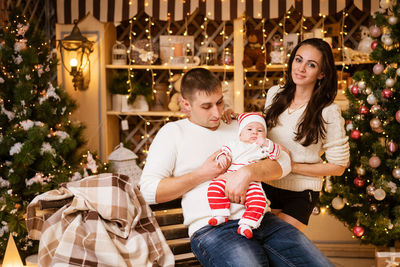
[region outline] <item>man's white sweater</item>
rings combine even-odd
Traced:
[[[154,204],[158,185],[163,178],[180,176],[190,172],[201,166],[208,157],[229,141],[237,139],[238,126],[236,120],[229,125],[222,123],[217,130],[213,131],[193,123],[186,119],[168,123],[159,130],[150,147],[145,166],[140,181],[140,188],[143,195],[148,204]],[[207,190],[210,180],[197,186],[182,196],[182,207],[184,218],[184,224],[189,226],[189,236],[202,227],[208,224],[211,213],[207,199]],[[282,153],[278,161],[282,168],[283,176],[287,174],[290,170],[290,159],[286,153]],[[244,205],[235,204],[231,204],[231,215],[229,219],[240,219],[245,209]]]

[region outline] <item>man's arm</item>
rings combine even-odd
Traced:
[[[204,162],[202,166],[195,170],[191,172],[181,176],[177,177],[170,177],[164,178],[159,182],[156,193],[156,202],[159,203],[170,201],[180,197],[184,194],[200,184],[216,177],[224,172],[226,168],[221,167],[215,159],[220,150],[219,150],[214,153]]]
[[[281,151],[281,155],[279,159],[275,160],[265,159],[255,163],[245,166],[234,172],[220,176],[220,178],[225,178],[227,181],[225,189],[225,193],[231,202],[244,204],[245,200],[246,192],[250,183],[254,181],[265,182],[270,180],[274,180],[287,175],[291,171],[290,158],[288,154],[284,151]]]

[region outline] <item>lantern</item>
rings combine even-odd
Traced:
[[[117,42],[113,45],[112,52],[112,64],[115,65],[126,65],[127,63],[127,49],[125,45],[121,42],[119,41],[115,41]]]
[[[136,154],[132,151],[124,147],[122,143],[120,143],[109,156],[108,159],[110,163],[110,167],[112,172],[126,175],[130,177],[133,181],[136,186],[139,181],[142,171],[137,165],[136,160],[138,158]]]
[[[73,28],[70,35],[59,41],[59,47],[61,56],[61,60],[64,67],[73,77],[73,81],[74,89],[85,90],[88,88],[89,81],[90,75],[90,65],[89,56],[92,51],[93,53],[93,42],[89,40],[81,34],[80,30],[77,25],[79,21],[75,20]],[[65,61],[69,59],[69,66]]]

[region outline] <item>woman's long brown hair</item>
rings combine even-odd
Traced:
[[[287,81],[283,88],[285,88],[275,96],[271,105],[266,111],[265,109],[267,127],[272,128],[279,123],[279,115],[287,109],[293,99],[296,88],[296,85],[293,81],[291,73],[292,71],[292,64],[298,49],[304,45],[311,45],[320,51],[322,55],[322,65],[321,70],[324,74],[324,76],[321,80],[316,82],[313,93],[305,111],[300,120],[294,140],[300,142],[304,146],[308,146],[313,143],[318,143],[319,138],[325,138],[326,130],[324,124],[325,122],[322,116],[322,110],[333,102],[337,93],[337,76],[332,53],[330,45],[321,39],[315,38],[307,39],[297,45],[294,49],[289,59],[288,68],[288,74]]]

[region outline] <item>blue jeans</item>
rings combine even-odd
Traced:
[[[229,266],[258,267],[256,266],[285,266],[324,267],[333,265],[314,245],[306,236],[294,227],[269,212],[264,215],[264,218],[259,228],[253,231],[253,238],[249,239],[237,233],[238,224],[238,220],[231,220],[224,224],[217,226],[205,226],[194,233],[191,238],[191,243],[192,251],[203,266],[212,266],[216,267]]]

